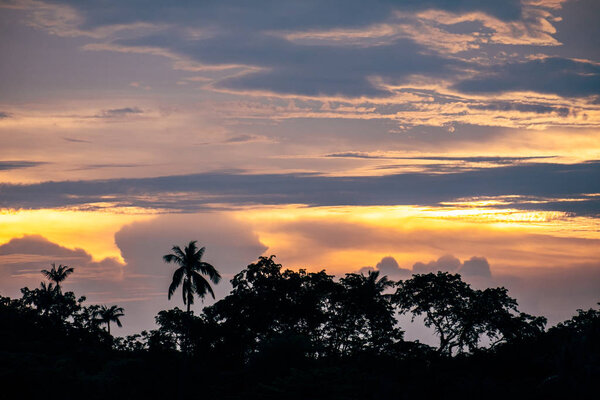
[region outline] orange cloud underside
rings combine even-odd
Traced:
[[[402,267],[409,268],[417,261],[427,261],[448,253],[463,259],[476,255],[488,257],[494,271],[507,271],[514,267],[551,267],[596,263],[600,262],[600,223],[594,218],[572,217],[564,213],[487,208],[480,202],[467,203],[458,206],[438,207],[396,206],[384,207],[306,207],[301,205],[247,208],[227,212],[235,218],[251,226],[261,243],[269,247],[265,254],[276,254],[280,262],[289,267],[305,267],[310,270],[326,269],[333,273],[346,272],[377,263],[384,256],[393,255]],[[5,212],[0,215],[0,244],[29,233],[41,235],[51,241],[70,248],[83,248],[97,260],[111,256],[123,261],[120,250],[115,244],[114,235],[125,225],[154,218],[154,214],[140,214],[138,210],[104,211],[40,210],[34,211]]]
[[[49,210],[0,211],[0,243],[4,243],[13,238],[25,235],[40,235],[67,248],[82,248],[92,255],[96,261],[109,257],[114,257],[123,262],[119,249],[114,242],[114,234],[123,226],[134,222],[150,219],[152,215],[144,214],[105,212],[62,210]]]

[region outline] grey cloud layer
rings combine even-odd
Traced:
[[[493,66],[485,70],[481,75],[474,78],[465,80],[457,84],[456,88],[462,91],[478,93],[517,91],[533,91],[541,93],[548,93],[566,96],[591,96],[600,93],[600,64],[590,62],[553,57],[544,59],[498,65]],[[535,112],[546,111],[553,111],[561,114],[568,113],[568,109],[555,109],[551,110],[535,108]]]
[[[300,44],[284,38],[286,32],[334,31],[341,29],[365,29],[376,24],[394,24],[395,13],[406,15],[427,10],[440,10],[456,14],[481,13],[501,21],[531,23],[531,17],[525,9],[535,8],[539,17],[548,11],[544,4],[524,3],[519,0],[493,1],[462,0],[450,1],[435,0],[375,1],[266,1],[252,2],[233,0],[216,2],[211,1],[175,3],[156,1],[99,2],[91,1],[52,1],[72,7],[83,17],[78,28],[88,31],[143,23],[151,25],[146,31],[109,38],[110,45],[142,51],[151,48],[208,65],[232,65],[253,67],[248,73],[221,80],[214,86],[238,91],[253,90],[266,90],[278,93],[317,96],[321,95],[366,96],[383,97],[391,93],[371,81],[374,76],[392,84],[406,83],[412,75],[421,75],[431,79],[451,79],[457,88],[469,92],[495,92],[509,90],[532,90],[569,96],[585,96],[598,93],[598,72],[595,64],[570,59],[564,56],[519,63],[495,64],[487,68],[475,61],[475,55],[490,57],[484,52],[477,53],[479,47],[486,44],[484,39],[462,59],[440,54],[413,38],[397,37],[375,45],[344,45],[343,40],[320,44]],[[432,35],[440,30],[448,34],[458,32],[476,36],[490,30],[477,23],[460,20],[434,26],[424,35]],[[485,75],[463,80],[464,75],[483,68],[488,70]]]
[[[507,0],[500,2],[492,0],[404,0],[400,1],[388,0],[377,0],[366,2],[359,0],[346,0],[326,1],[314,0],[298,1],[264,0],[250,2],[242,0],[214,1],[188,1],[171,3],[158,0],[133,0],[125,2],[113,1],[99,3],[93,0],[54,0],[47,3],[68,4],[83,13],[86,18],[84,26],[91,28],[108,25],[116,25],[142,21],[154,22],[205,23],[220,21],[228,24],[227,29],[248,29],[337,28],[369,24],[386,18],[395,10],[411,11],[431,9],[441,9],[453,12],[481,11],[505,20],[513,20],[521,17],[522,5],[520,0]]]
[[[275,174],[249,175],[229,173],[209,173],[190,175],[135,179],[49,182],[28,185],[4,184],[0,186],[0,208],[39,208],[72,206],[111,201],[120,205],[168,209],[178,211],[193,211],[216,204],[305,204],[313,206],[340,205],[399,205],[404,204],[427,205],[473,196],[500,196],[511,195],[549,198],[549,204],[532,204],[515,200],[513,207],[542,209],[546,208],[588,214],[600,214],[600,200],[596,197],[587,197],[575,202],[564,200],[565,196],[578,197],[584,194],[600,193],[600,162],[588,162],[579,164],[566,165],[545,163],[527,164],[470,170],[462,172],[444,174],[428,173],[411,173],[381,176],[351,177],[332,177],[309,174]]]

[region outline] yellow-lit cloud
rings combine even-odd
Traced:
[[[11,239],[28,235],[40,235],[51,241],[72,249],[77,248],[82,248],[92,255],[95,261],[99,261],[108,257],[113,257],[123,262],[120,251],[115,244],[114,235],[124,226],[134,222],[148,220],[154,217],[150,214],[141,214],[126,212],[107,212],[60,210],[34,210],[8,211],[0,211],[0,244],[7,242]]]

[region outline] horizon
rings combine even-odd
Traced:
[[[249,4],[237,1],[180,5],[152,2],[109,2],[9,0],[0,2],[0,295],[14,297],[22,286],[38,287],[42,269],[54,263],[76,268],[64,287],[94,303],[124,307],[123,327],[112,332],[120,336],[152,328],[157,311],[182,305],[181,298],[166,299],[173,268],[162,261],[173,245],[183,246],[193,239],[206,248],[205,258],[223,274],[223,281],[214,287],[217,300],[228,294],[231,277],[261,256],[275,255],[284,268],[326,272],[336,275],[377,270],[395,280],[437,270],[459,273],[476,288],[505,286],[524,312],[547,317],[550,327],[600,302],[600,49],[598,44],[600,3],[590,0],[423,2],[266,2]],[[420,328],[403,326],[409,338],[427,340],[428,334]],[[203,302],[197,301],[193,309],[200,313]]]

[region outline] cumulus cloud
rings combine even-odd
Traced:
[[[198,240],[198,245],[206,247],[204,260],[214,265],[223,277],[221,283],[213,286],[217,299],[226,295],[231,288],[229,281],[233,275],[255,260],[267,249],[248,225],[231,217],[219,214],[197,214],[193,215],[162,215],[150,221],[133,223],[122,228],[114,237],[125,264],[110,257],[95,262],[89,253],[79,248],[71,249],[49,241],[42,236],[28,235],[21,238],[15,238],[0,246],[0,291],[2,295],[19,296],[18,289],[25,286],[36,287],[43,278],[39,270],[49,268],[50,263],[68,265],[75,268],[75,272],[63,285],[66,290],[74,290],[77,295],[86,295],[90,303],[117,303],[126,309],[125,319],[127,328],[118,334],[131,333],[153,327],[155,314],[162,309],[183,306],[179,292],[171,301],[167,300],[166,290],[170,283],[175,266],[165,264],[162,259],[163,254],[170,253],[173,245],[186,246],[190,240]],[[200,310],[203,304],[199,299],[193,309]],[[206,298],[204,304],[212,303],[212,298]]]
[[[18,285],[25,285],[36,286],[41,279],[40,270],[49,268],[50,263],[68,265],[75,268],[77,272],[70,281],[82,283],[88,281],[114,281],[122,279],[124,266],[117,260],[113,258],[106,258],[96,262],[90,254],[81,248],[71,249],[49,241],[44,237],[37,235],[26,235],[20,238],[14,238],[0,246],[0,290],[4,291],[8,290],[14,293]]]
[[[437,261],[432,260],[427,263],[419,262],[415,263],[412,268],[413,273],[419,274],[423,274],[436,272],[440,271],[447,272],[457,272],[461,265],[461,263],[459,259],[451,255],[443,255]]]
[[[578,308],[588,309],[595,306],[600,299],[600,264],[575,264],[568,266],[539,267],[533,268],[513,267],[507,271],[491,274],[490,265],[486,257],[479,257],[475,256],[463,262],[451,255],[446,255],[427,263],[419,262],[415,263],[412,270],[401,268],[393,257],[384,257],[376,268],[366,267],[358,272],[364,272],[375,269],[394,280],[407,279],[413,274],[435,272],[439,271],[461,274],[462,278],[476,288],[481,289],[497,287],[506,287],[509,291],[509,295],[517,300],[520,310],[535,315],[547,316],[549,327],[567,319],[574,315]],[[427,338],[427,331],[411,325],[409,319],[403,319],[408,332],[413,335],[416,328],[416,339]]]
[[[490,265],[485,257],[480,257],[474,256],[469,259],[464,261],[464,262],[458,271],[462,276],[471,277],[476,277],[491,278],[492,274],[491,275]]]
[[[358,272],[365,274],[371,271],[379,271],[381,276],[386,276],[391,279],[402,279],[410,277],[412,271],[408,269],[401,268],[395,258],[391,256],[386,256],[379,261],[374,268],[369,266],[361,268]]]
[[[448,254],[440,257],[436,260],[432,260],[426,263],[420,261],[413,264],[412,269],[401,268],[393,257],[389,256],[382,258],[380,262],[374,268],[370,267],[365,267],[359,271],[364,272],[371,270],[375,270],[380,271],[382,275],[386,275],[393,279],[405,279],[414,274],[420,274],[435,273],[439,271],[443,272],[458,273],[467,279],[473,277],[488,278],[492,277],[489,263],[485,257],[479,257],[475,256],[463,262],[453,255]]]

